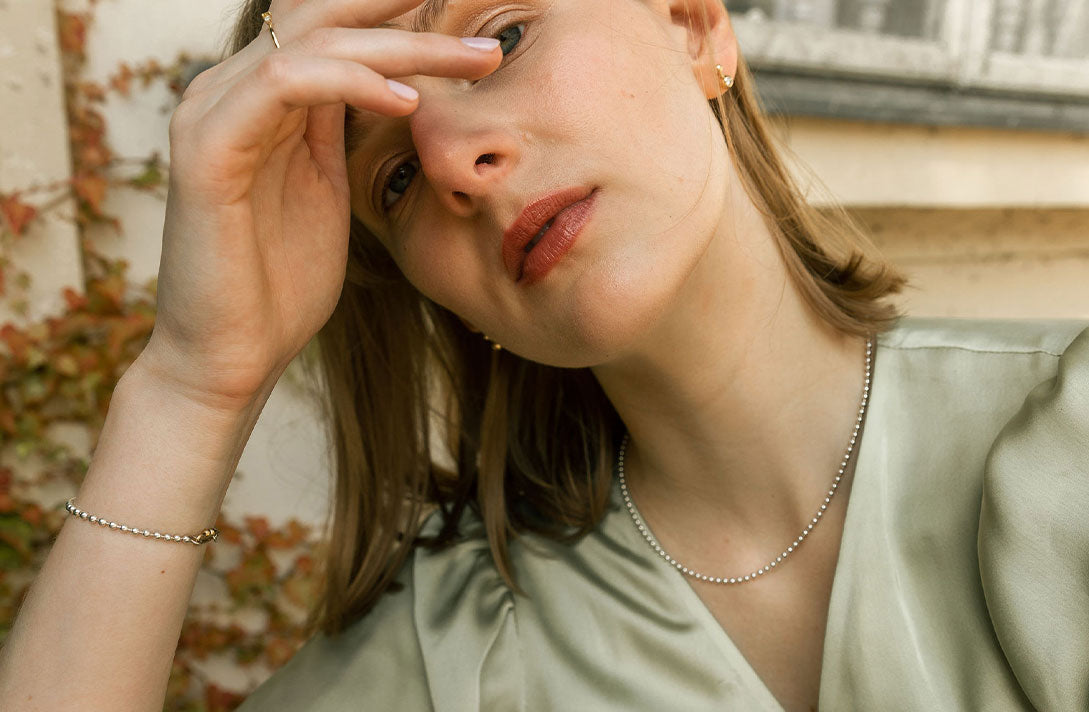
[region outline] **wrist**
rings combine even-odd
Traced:
[[[259,381],[255,380],[218,392],[199,386],[201,379],[195,376],[187,377],[182,368],[162,348],[149,344],[126,371],[121,380],[125,383],[140,383],[137,387],[149,389],[161,395],[164,399],[177,403],[184,403],[189,407],[206,412],[212,416],[231,418],[244,417],[263,406],[278,378],[273,375]]]

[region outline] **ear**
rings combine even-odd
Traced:
[[[705,96],[710,99],[722,94],[727,90],[722,81],[722,75],[714,66],[721,65],[723,72],[731,77],[736,76],[738,49],[736,38],[723,0],[667,0],[673,24],[685,28],[688,39],[688,50],[694,74]]]

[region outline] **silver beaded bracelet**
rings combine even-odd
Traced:
[[[204,544],[216,540],[219,533],[216,528],[208,528],[195,535],[171,535],[145,529],[140,529],[127,526],[90,514],[75,507],[73,497],[68,500],[66,504],[67,511],[80,518],[99,525],[145,537],[178,542],[185,542],[197,545]]]

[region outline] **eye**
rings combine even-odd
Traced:
[[[413,179],[420,170],[418,159],[414,158],[396,166],[381,182],[382,188],[380,207],[383,214],[387,214],[407,191]],[[525,28],[525,21],[503,26],[499,33],[486,35],[500,40],[500,47],[505,57],[515,50],[524,38]]]
[[[525,36],[526,22],[516,22],[502,26],[498,33],[492,32],[482,32],[480,36],[490,37],[500,40],[500,47],[504,57],[504,62],[506,62],[506,57],[515,51],[522,42]],[[474,85],[481,81],[485,81],[488,77],[493,76],[495,72],[483,79],[471,81]]]
[[[407,192],[412,180],[419,171],[419,164],[417,159],[413,158],[396,166],[383,183],[383,191],[380,206],[383,213],[388,213],[395,203]]]
[[[500,44],[504,57],[510,53],[520,42],[524,35],[525,29],[525,23],[516,23],[503,28],[500,32],[492,37],[500,40]]]

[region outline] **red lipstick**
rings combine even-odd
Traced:
[[[515,282],[530,284],[542,278],[571,247],[582,227],[591,217],[596,189],[584,187],[573,187],[546,196],[529,204],[514,223],[504,234],[502,246],[502,257],[508,272]]]

